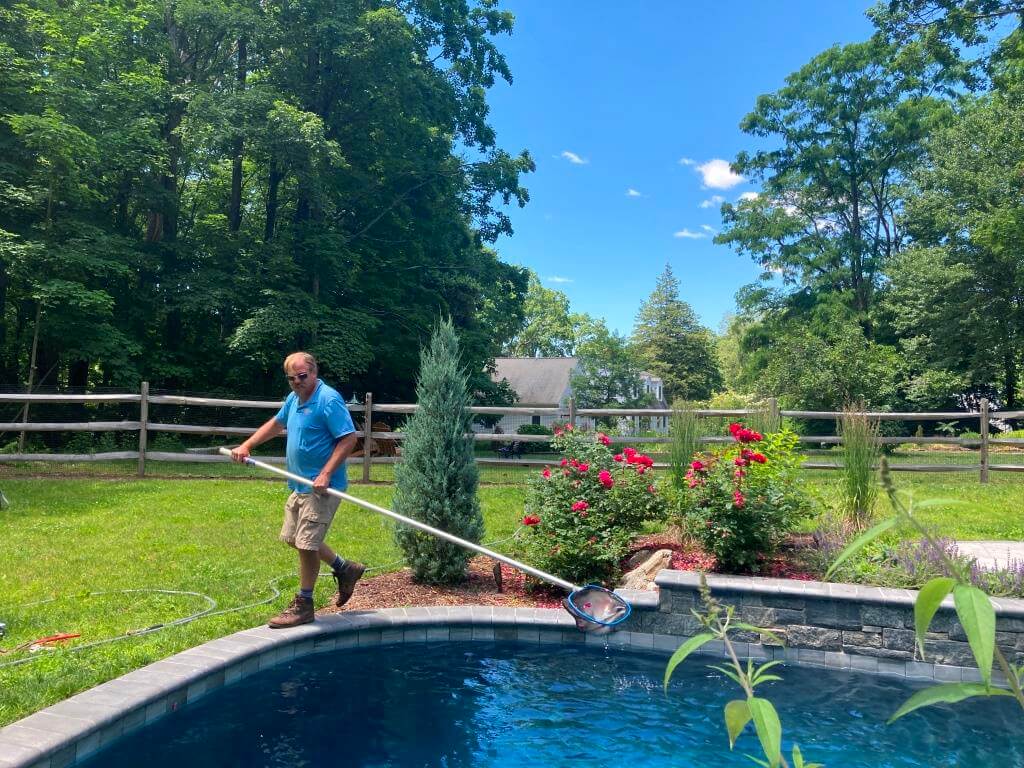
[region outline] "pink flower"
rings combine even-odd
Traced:
[[[589,504],[585,500],[581,500],[574,503],[571,508],[573,512],[574,511],[578,512],[587,510],[589,508]]]
[[[533,526],[539,524],[541,520],[539,516],[533,515],[527,515],[522,519],[522,524],[528,526]]]
[[[694,460],[691,464],[691,469],[696,472],[704,471],[705,465],[702,461],[698,460]]]
[[[549,467],[545,467],[541,474],[543,478],[548,479],[551,477],[551,472]]]
[[[602,445],[609,446],[611,442],[610,438],[604,433],[597,433],[597,439]]]
[[[619,462],[623,462],[624,458],[622,454],[617,454],[613,456],[614,461]]]
[[[577,466],[580,472],[587,472],[589,468],[589,464],[583,463],[579,463]]]
[[[636,472],[641,475],[645,474],[646,468],[644,465],[638,465],[636,468]]]
[[[623,451],[626,457],[627,461],[631,461],[633,457],[638,453],[634,448],[630,447],[626,447]]]
[[[741,457],[736,457],[734,460],[734,464],[738,467],[745,467],[748,463],[748,459]]]
[[[741,492],[737,489],[733,493],[734,503],[737,508],[743,508],[745,501],[745,499]]]
[[[608,470],[601,470],[598,475],[598,480],[606,489],[610,489],[613,485],[614,481],[611,474]]]
[[[588,512],[584,510],[580,510],[579,515],[581,518],[585,518],[588,516]]]
[[[560,436],[563,434],[563,430],[560,428],[556,427],[554,430],[554,435],[556,436]]]
[[[564,458],[562,458],[560,465],[565,468],[568,464],[568,459]]]
[[[656,489],[654,485],[648,485],[647,488],[648,492],[652,494],[656,493]]]
[[[740,479],[745,476],[745,472],[741,469],[740,470],[739,468],[735,470],[734,475],[735,479]]]

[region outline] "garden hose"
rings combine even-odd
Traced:
[[[122,594],[153,593],[197,597],[206,601],[206,608],[184,617],[138,629],[128,630],[123,634],[75,646],[68,649],[69,654],[126,639],[147,635],[173,627],[182,626],[202,618],[208,618],[244,610],[273,602],[281,596],[281,592],[277,585],[281,580],[295,577],[292,573],[277,576],[270,580],[269,585],[273,594],[268,598],[248,604],[227,609],[215,610],[218,604],[215,599],[206,594],[192,591],[160,589],[156,588],[138,588],[92,592],[82,595],[73,595],[77,598],[86,598]],[[30,663],[45,657],[37,655],[0,663],[0,669]],[[14,610],[21,610],[55,602],[65,598],[55,597],[14,606]],[[404,558],[388,563],[367,568],[366,573],[384,570],[405,562]],[[487,543],[491,546],[515,539],[524,526],[520,525],[510,537]],[[5,634],[7,624],[0,624],[0,638]],[[28,647],[24,643],[7,652],[23,651],[23,646]],[[320,573],[319,578],[332,577],[327,573]],[[31,641],[29,646],[38,641]]]

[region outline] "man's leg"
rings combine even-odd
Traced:
[[[307,550],[299,549],[299,574],[300,588],[303,594],[307,592],[312,593],[318,577],[320,568],[320,560],[317,550]]]
[[[284,628],[308,623],[314,620],[314,612],[312,595],[319,568],[318,552],[316,547],[304,550],[299,548],[296,537],[302,535],[300,525],[304,508],[309,501],[304,495],[293,493],[286,502],[285,511],[285,518],[280,537],[286,543],[297,550],[299,554],[299,572],[300,590],[291,603],[282,613],[269,620],[268,625],[272,628]]]
[[[321,543],[318,552],[320,561],[329,565],[333,566],[338,556],[336,552],[325,543]]]

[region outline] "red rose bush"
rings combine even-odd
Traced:
[[[657,489],[651,469],[653,460],[629,447],[613,456],[610,439],[602,433],[593,435],[567,427],[556,431],[551,445],[564,457],[558,463],[541,471],[530,479],[523,522],[529,529],[523,538],[524,556],[531,565],[578,584],[609,581],[618,575],[619,564],[627,552],[629,543],[646,521],[660,517],[664,511],[664,502]]]

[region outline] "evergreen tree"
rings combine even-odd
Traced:
[[[694,400],[705,399],[722,387],[722,376],[719,368],[713,339],[709,331],[700,324],[692,307],[679,298],[679,282],[667,263],[665,270],[659,278],[653,292],[641,306],[635,324],[633,342],[646,371],[663,379],[666,401],[671,402],[677,399]]]
[[[485,527],[477,496],[478,472],[474,459],[473,441],[464,436],[470,431],[469,396],[466,373],[461,368],[458,341],[453,323],[447,319],[436,326],[428,348],[422,351],[416,394],[419,408],[408,421],[401,463],[396,466],[395,511],[475,543],[480,541]],[[464,580],[471,553],[446,541],[401,525],[394,535],[412,569],[414,581],[432,584],[450,584]]]

